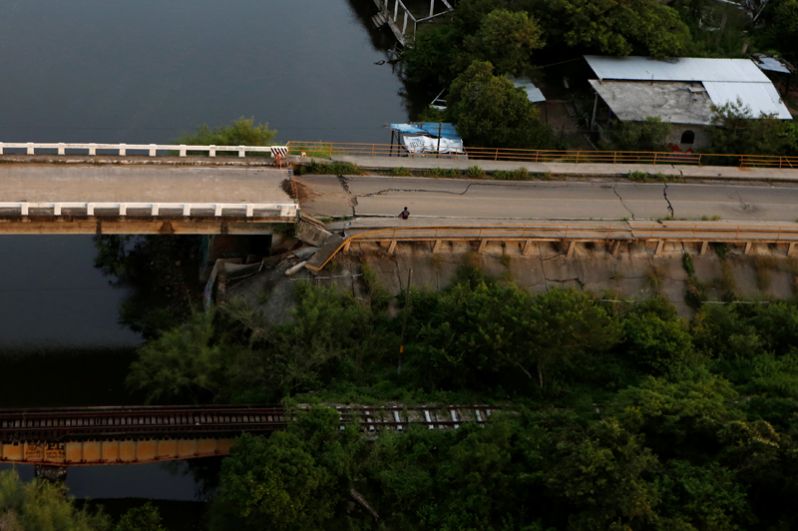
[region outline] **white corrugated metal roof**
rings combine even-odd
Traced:
[[[792,119],[790,112],[784,104],[774,86],[770,83],[740,83],[704,82],[703,84],[714,105],[719,106],[739,100],[749,107],[754,117],[758,117],[762,115],[773,115],[781,119]]]
[[[608,57],[587,55],[585,59],[600,79],[614,81],[629,85],[628,92],[639,97],[646,92],[630,86],[647,82],[651,84],[680,82],[685,83],[702,83],[712,104],[719,106],[739,100],[751,110],[753,116],[774,115],[780,119],[793,119],[772,83],[751,59],[678,58],[668,62],[644,57]],[[624,108],[634,106],[632,101],[626,103],[617,95],[621,89],[614,86],[616,106]],[[652,114],[667,120],[667,113]],[[652,96],[662,97],[661,92],[651,91]],[[686,111],[688,115],[698,115],[702,114]]]
[[[718,82],[740,82],[751,83],[770,82],[763,72],[749,59],[682,58],[667,61],[638,56],[622,57],[611,57],[588,55],[584,57],[599,79],[646,81],[672,81],[695,82],[711,81]]]
[[[541,90],[530,80],[526,78],[511,78],[511,80],[516,87],[524,90],[529,101],[534,103],[538,103],[546,101],[546,99]]]
[[[780,60],[773,57],[762,55],[754,56],[754,60],[760,69],[785,74],[791,74],[790,69]]]

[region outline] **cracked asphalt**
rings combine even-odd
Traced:
[[[398,214],[406,205],[411,213],[411,221],[429,223],[451,221],[459,224],[481,220],[647,220],[668,218],[692,220],[717,219],[728,221],[771,221],[798,222],[798,186],[736,183],[646,183],[595,181],[529,181],[521,182],[377,176],[352,176],[306,175],[293,178],[304,186],[306,198],[300,203],[303,210],[317,217],[334,218],[384,218],[382,224],[399,224]]]

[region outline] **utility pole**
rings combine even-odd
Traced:
[[[437,146],[436,157],[439,157],[440,155],[441,134],[442,132],[442,124],[439,120],[438,125],[439,123],[438,130],[438,139]]]
[[[410,310],[410,288],[412,280],[412,268],[408,268],[408,274],[405,295],[405,304],[403,320],[401,333],[399,353],[397,371],[397,375],[401,375],[403,356],[405,349],[405,343],[404,345],[407,322]]]

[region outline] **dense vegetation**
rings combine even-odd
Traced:
[[[47,530],[70,531],[165,531],[158,512],[150,503],[132,508],[120,516],[116,521],[99,510],[78,509],[75,503],[67,494],[65,486],[40,479],[23,483],[15,470],[0,471],[0,531],[43,531]]]
[[[690,323],[682,319],[669,304],[658,298],[633,304],[610,303],[578,291],[557,289],[533,296],[507,281],[490,279],[467,267],[452,286],[439,293],[414,291],[392,299],[371,282],[365,301],[337,289],[299,285],[292,321],[272,326],[251,310],[235,307],[195,318],[145,346],[133,368],[129,382],[157,401],[315,402],[432,402],[485,401],[512,405],[513,412],[483,428],[443,432],[416,431],[363,438],[355,429],[339,431],[334,414],[323,408],[310,413],[287,431],[268,438],[244,437],[225,463],[210,517],[215,529],[403,528],[488,529],[787,529],[798,525],[790,505],[798,490],[798,303],[703,304]]]
[[[404,53],[405,77],[413,93],[422,94],[428,101],[443,88],[448,95],[445,118],[456,123],[466,143],[475,146],[518,147],[567,147],[540,119],[536,106],[527,101],[506,77],[525,76],[540,80],[551,66],[575,62],[583,53],[618,56],[641,55],[663,58],[685,56],[738,57],[757,50],[796,60],[794,44],[798,38],[798,0],[771,0],[760,13],[762,2],[747,2],[751,15],[715,0],[639,0],[632,2],[619,0],[461,0],[451,17],[421,27],[414,46]],[[742,109],[719,109],[715,122],[712,152],[731,151],[722,143],[730,135],[741,142],[756,139],[736,152],[798,153],[798,129],[782,121],[767,120],[761,125]],[[627,149],[664,149],[667,129],[653,124],[631,124],[610,132],[605,147]],[[443,119],[428,110],[421,115],[425,118]],[[748,132],[740,135],[741,123]]]

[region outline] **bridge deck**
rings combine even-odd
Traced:
[[[291,177],[289,171],[261,165],[221,164],[207,165],[147,164],[23,163],[5,162],[0,165],[0,233],[57,233],[80,234],[84,233],[147,234],[171,233],[178,234],[253,234],[270,233],[273,223],[293,223],[299,206],[283,189],[283,181]]]
[[[125,202],[168,203],[293,203],[292,199],[283,190],[281,184],[289,175],[286,170],[264,167],[133,165],[71,165],[23,163],[0,164],[0,201],[54,202]]]
[[[22,463],[59,467],[88,465],[142,463],[229,455],[235,437],[242,433],[266,433],[283,428],[294,419],[294,414],[278,407],[214,406],[194,406],[116,407],[0,410],[0,463]],[[387,430],[401,431],[413,426],[421,426],[430,429],[452,429],[464,424],[482,424],[488,421],[495,408],[477,405],[473,406],[399,406],[387,407],[337,406],[341,426],[356,423],[366,434]]]

